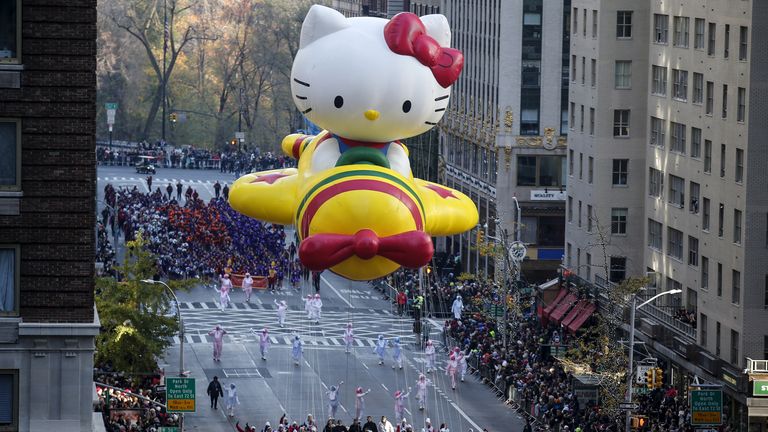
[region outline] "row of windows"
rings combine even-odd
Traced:
[[[616,235],[627,235],[628,212],[628,208],[612,208],[610,215],[610,233]],[[586,231],[591,233],[598,224],[602,224],[595,213],[592,205],[586,205]],[[573,197],[569,195],[567,202],[567,219],[568,223],[573,223]],[[577,204],[577,227],[582,228],[582,215],[583,205],[580,199]]]
[[[712,22],[707,23],[705,19],[695,17],[694,24],[693,48],[697,50],[706,51],[708,56],[716,56],[718,25]],[[690,38],[690,17],[674,16],[672,21],[673,29],[673,35],[672,46],[682,48],[689,48]],[[661,14],[654,14],[654,26],[653,41],[658,44],[669,45],[669,15]],[[745,26],[740,26],[738,32],[738,59],[746,62],[748,55],[748,45],[749,29]],[[731,27],[728,23],[722,27],[722,50],[723,58],[728,59],[730,55],[731,43]]]
[[[704,105],[706,115],[713,116],[715,105],[715,84],[711,81],[705,81],[702,73],[693,72],[691,81],[692,89],[690,99],[693,104]],[[671,97],[676,100],[685,102],[689,100],[689,71],[672,68],[672,86]],[[653,65],[651,73],[651,94],[666,97],[668,86],[668,67]],[[744,122],[746,118],[746,88],[738,87],[736,94],[737,99],[736,103],[737,109],[736,118],[738,122]],[[720,112],[723,119],[728,119],[729,95],[729,87],[726,83],[721,86]]]
[[[450,138],[445,140],[448,162],[476,176],[481,179],[490,183],[495,183],[497,178],[497,156],[494,149],[488,149],[461,139],[455,138]]]
[[[713,144],[711,140],[704,139],[702,144],[702,129],[694,127],[690,127],[690,140],[687,125],[675,122],[670,122],[670,144],[669,151],[683,155],[689,155],[695,159],[702,159],[703,153],[703,172],[708,174],[712,172]],[[665,148],[667,144],[667,121],[656,117],[650,117],[650,124],[649,141],[650,145]],[[735,183],[743,183],[744,177],[744,150],[736,147],[733,157],[733,172]],[[727,172],[727,145],[723,143],[720,145],[719,162],[719,176],[725,179]]]
[[[574,6],[572,14],[572,24],[571,28],[574,35],[578,34],[581,27],[581,33],[583,37],[587,36],[588,21],[588,16],[591,15],[591,37],[597,39],[599,22],[598,19],[598,10],[591,10],[591,14],[586,8],[581,10],[581,19],[579,16],[579,8],[575,7]],[[580,18],[582,23],[580,28],[579,23]],[[630,21],[630,28],[631,26],[631,19]]]
[[[20,0],[0,1],[0,64],[7,63],[15,64],[20,63],[21,57],[21,9]]]
[[[740,337],[739,333],[735,330],[730,330],[730,348],[729,359],[730,363],[738,365],[741,364],[739,355]],[[698,327],[700,335],[699,337],[701,346],[708,349],[708,336],[709,332],[707,315],[701,313]],[[716,324],[715,349],[714,351],[716,356],[721,357],[722,327],[721,322],[717,321]],[[768,355],[768,336],[764,336],[764,352]]]
[[[690,201],[688,201],[689,211],[694,214],[702,213],[702,231],[709,232],[711,228],[711,200],[706,197],[702,198],[701,204],[699,204],[700,185],[695,182],[689,182]],[[685,194],[685,179],[668,173],[669,182],[668,189],[668,202],[673,205],[682,209],[686,206]],[[648,185],[649,195],[655,198],[661,198],[664,190],[664,175],[662,171],[649,167]],[[741,244],[743,236],[743,212],[738,209],[733,209],[732,232],[732,240],[734,244]],[[722,239],[725,235],[725,205],[721,202],[718,207],[717,234]],[[675,257],[682,258],[680,255]]]
[[[609,273],[608,277],[610,281],[616,283],[620,282],[626,278],[627,264],[627,258],[622,256],[609,256]],[[576,262],[575,268],[577,275],[585,277],[586,280],[591,280],[592,261],[592,257],[589,252],[585,252],[586,264],[582,266],[581,261],[581,248],[576,248]],[[574,268],[572,258],[572,253],[573,247],[571,243],[566,243],[566,250],[565,263],[567,267]]]
[[[612,186],[628,186],[628,173],[629,159],[612,159],[611,182]],[[595,166],[593,156],[587,156],[587,183],[592,184],[594,180],[594,176]],[[568,160],[568,176],[574,177],[575,155],[574,150],[570,148]],[[578,176],[579,180],[583,180],[584,176],[584,154],[579,151],[578,162]]]

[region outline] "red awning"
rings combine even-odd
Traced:
[[[560,303],[550,316],[550,319],[559,324],[568,311],[577,301],[576,295],[572,294],[568,294],[568,296],[562,301]]]
[[[566,327],[576,318],[586,305],[588,303],[584,300],[581,300],[575,305],[565,317],[561,323],[561,325]]]
[[[593,314],[596,309],[595,305],[589,302],[582,310],[576,318],[568,324],[567,328],[571,333],[575,333],[589,318]]]
[[[554,301],[545,307],[542,312],[542,317],[547,318],[563,299],[564,299],[568,292],[566,289],[561,289]]]

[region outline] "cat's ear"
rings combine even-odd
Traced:
[[[447,18],[441,14],[432,14],[419,17],[427,30],[428,35],[435,39],[439,43],[441,47],[450,47],[451,39],[451,30]]]
[[[300,49],[325,36],[349,27],[347,20],[342,14],[335,10],[321,5],[313,5],[310,9],[303,23],[300,36]]]

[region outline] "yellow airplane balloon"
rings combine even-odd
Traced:
[[[379,150],[363,147],[354,148],[344,154],[331,169],[313,170],[313,154],[333,135],[325,131],[316,136],[290,135],[283,140],[282,146],[285,153],[298,158],[298,169],[291,168],[274,170],[245,175],[234,183],[229,196],[230,205],[236,210],[250,217],[277,224],[295,224],[300,240],[299,256],[303,264],[313,271],[330,270],[351,280],[369,280],[383,277],[402,266],[417,268],[427,264],[433,255],[431,236],[454,235],[471,229],[478,221],[477,208],[467,196],[455,190],[430,182],[405,176],[389,167]]]

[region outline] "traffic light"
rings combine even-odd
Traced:
[[[173,124],[174,123],[176,122],[178,118],[176,113],[171,113],[170,116],[170,120]]]
[[[661,388],[663,385],[663,371],[662,369],[658,367],[654,369],[654,388]]]
[[[230,145],[235,146],[237,145],[237,139],[234,138],[230,140]]]
[[[641,429],[645,427],[648,423],[648,420],[646,416],[637,415],[631,417],[631,428],[634,429]]]
[[[645,373],[645,383],[647,388],[650,389],[654,389],[655,387],[655,369],[653,368],[649,368]]]

